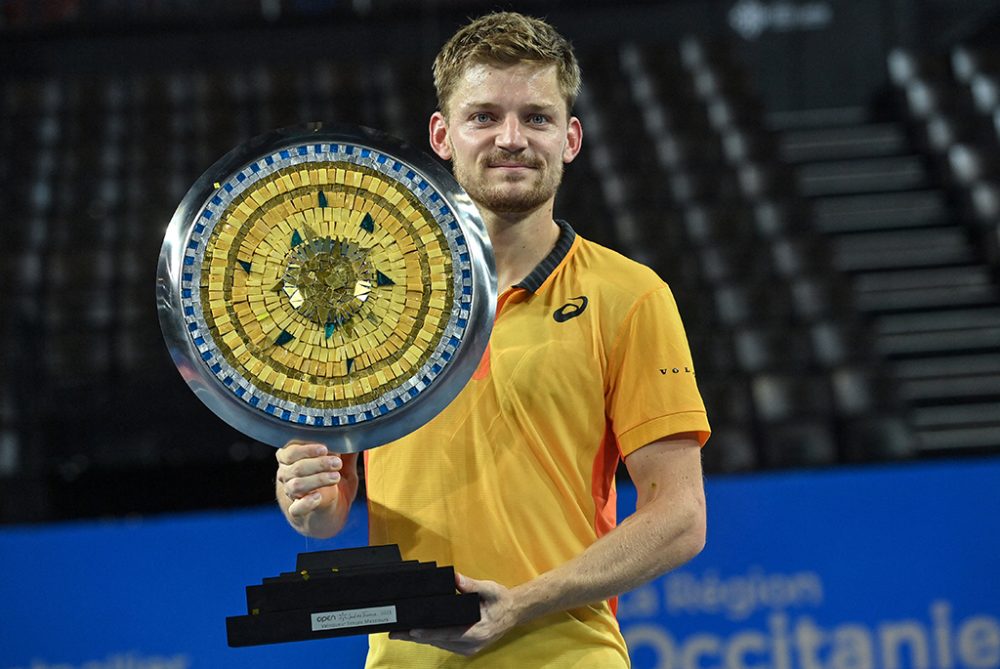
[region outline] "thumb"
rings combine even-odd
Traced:
[[[466,593],[475,592],[478,590],[476,586],[477,582],[476,580],[461,574],[456,571],[455,574],[456,587],[460,593]]]

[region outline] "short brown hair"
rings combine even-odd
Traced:
[[[557,75],[560,91],[567,103],[567,110],[571,110],[580,89],[580,68],[570,43],[545,21],[513,12],[499,12],[486,15],[470,23],[454,34],[442,48],[432,65],[439,110],[446,114],[446,105],[460,78],[470,65],[485,63],[490,64],[511,65],[523,62],[536,62],[542,65],[554,64],[557,68]]]

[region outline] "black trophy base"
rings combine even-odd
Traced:
[[[402,560],[397,546],[375,546],[299,554],[295,571],[263,579],[262,584],[246,587],[248,615],[227,617],[228,646],[239,647],[400,630],[471,625],[480,619],[478,594],[456,594],[453,568]]]

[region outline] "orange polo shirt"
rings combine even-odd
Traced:
[[[678,433],[698,433],[703,444],[710,432],[685,334],[670,289],[650,269],[578,236],[563,222],[555,248],[522,283],[501,293],[490,345],[474,377],[451,404],[427,424],[406,437],[365,453],[370,542],[399,544],[404,558],[448,564],[470,577],[516,586],[571,559],[616,525],[614,473],[619,460],[650,442]],[[433,648],[371,635],[367,668],[488,667],[492,669],[536,667],[612,668],[629,666],[627,650],[609,601],[550,615],[513,630],[490,649],[470,659]]]

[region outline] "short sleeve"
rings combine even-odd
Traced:
[[[697,387],[694,365],[680,315],[669,287],[665,285],[640,297],[627,314],[614,340],[609,357],[606,408],[623,458],[650,442],[681,433],[695,433],[703,446],[711,432],[703,402]]]

